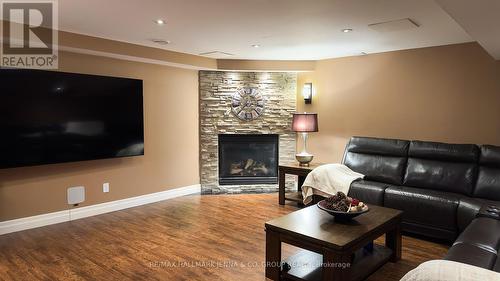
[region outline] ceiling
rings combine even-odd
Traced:
[[[443,8],[447,12],[477,41],[489,52],[491,56],[500,61],[500,0],[481,0],[479,5],[478,1],[468,0],[436,0]]]
[[[445,10],[433,0],[171,0],[59,0],[59,26],[61,30],[181,52],[195,54],[217,51],[234,54],[230,56],[220,54],[210,57],[230,59],[312,60],[390,51],[475,41]],[[421,27],[393,31],[375,30],[367,25],[402,19],[409,18]],[[151,38],[172,41],[167,45],[161,45],[151,42]],[[153,21],[160,18],[166,21],[166,25],[160,26]],[[354,29],[348,33],[341,32],[346,28]],[[259,49],[251,46],[256,44],[260,45]]]

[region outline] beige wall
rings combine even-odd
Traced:
[[[299,73],[298,86],[298,111],[318,112],[319,116],[319,126],[320,132],[311,134],[309,149],[320,162],[340,162],[347,139],[354,135],[427,140],[462,143],[484,143],[500,145],[500,63],[494,60],[476,43],[463,44],[326,60],[317,62],[315,72]],[[316,93],[312,105],[304,105],[300,92],[304,82],[313,82]]]
[[[198,74],[196,70],[190,70],[70,53],[61,53],[60,69],[64,71],[144,79],[145,129],[145,156],[117,159],[113,159],[0,170],[0,221],[67,209],[66,198],[66,189],[71,186],[82,185],[86,186],[87,198],[83,206],[136,196],[199,183],[198,158]],[[102,185],[105,181],[111,184],[110,193],[102,193]]]

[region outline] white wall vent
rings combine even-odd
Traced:
[[[79,204],[85,201],[85,187],[83,186],[79,186],[75,187],[71,187],[67,189],[67,196],[68,204],[71,205]]]

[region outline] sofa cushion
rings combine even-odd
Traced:
[[[500,168],[500,148],[499,146],[487,145],[483,145],[481,146],[480,157],[480,164],[482,165],[486,165],[495,167]]]
[[[413,186],[423,188],[439,190],[449,192],[460,193],[466,195],[471,195],[476,166],[472,164],[457,163],[436,161],[431,160],[410,158],[408,161],[407,171],[404,182],[404,185]]]
[[[476,197],[500,201],[500,147],[496,146],[486,145],[481,146],[481,150],[479,162],[479,170],[478,177],[474,191],[473,195]]]
[[[349,196],[356,198],[363,202],[380,206],[383,206],[383,202],[385,189],[390,185],[387,184],[364,180],[359,180],[353,182],[350,187],[349,192]]]
[[[456,244],[451,247],[444,259],[468,264],[484,268],[489,269],[493,268],[497,255],[489,251],[483,249],[470,244],[460,243],[461,244]]]
[[[413,186],[417,187],[464,194],[465,195],[471,195],[476,176],[477,162],[479,155],[479,150],[476,145],[460,144],[448,144],[432,142],[411,141],[408,153],[409,157],[403,184],[407,186]]]
[[[454,244],[466,243],[478,247],[496,254],[500,246],[500,221],[495,219],[481,217],[473,220],[465,230],[461,233],[457,239]]]
[[[483,166],[479,168],[478,178],[474,192],[473,196],[476,197],[500,201],[500,169],[497,169]]]
[[[406,165],[409,142],[400,140],[357,137],[352,137],[346,148],[344,156],[343,163],[354,171],[364,174],[366,180],[401,185]]]
[[[408,152],[408,156],[415,158],[438,160],[448,162],[476,162],[479,158],[479,150],[477,146],[473,144],[452,144],[435,142],[421,141],[411,141],[410,146]]]
[[[456,225],[456,212],[460,199],[460,195],[452,193],[438,191],[404,186],[391,186],[385,189],[384,202],[384,206],[404,211],[403,216],[404,221],[426,225],[442,229],[446,229],[455,232],[457,228]]]

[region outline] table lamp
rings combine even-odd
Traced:
[[[292,126],[292,130],[301,134],[303,139],[303,148],[302,152],[296,154],[296,159],[300,164],[300,166],[305,166],[306,168],[313,159],[313,155],[307,152],[307,140],[309,132],[318,132],[318,122],[316,113],[294,113],[293,116]]]

